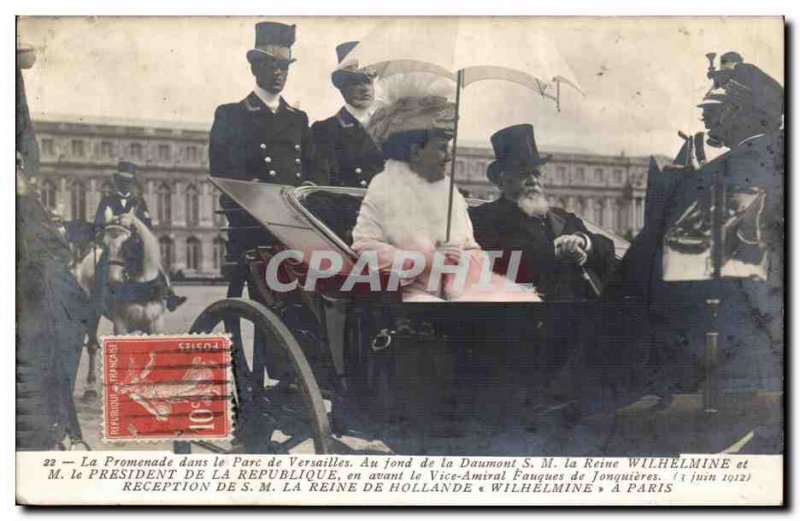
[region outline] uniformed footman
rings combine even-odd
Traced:
[[[311,127],[321,167],[329,177],[331,186],[367,187],[372,178],[384,169],[384,158],[382,152],[365,128],[376,107],[374,92],[374,71],[368,68],[359,68],[357,61],[349,60],[347,56],[359,42],[353,41],[340,44],[336,48],[339,65],[331,76],[332,83],[340,92],[346,104],[333,116],[324,120],[315,122]]]
[[[314,165],[314,154],[307,114],[289,105],[281,95],[287,79],[290,64],[294,62],[291,49],[295,39],[295,26],[272,22],[263,22],[256,25],[255,46],[246,55],[256,83],[252,91],[240,102],[221,105],[216,110],[210,136],[209,159],[211,176],[238,180],[298,186],[308,181],[323,184],[327,181],[320,177]],[[229,223],[228,257],[233,261],[238,260],[244,251],[274,242],[270,234],[256,221],[240,209],[232,199],[223,194],[220,199],[221,205],[226,211]]]

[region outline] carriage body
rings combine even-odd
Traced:
[[[642,381],[658,379],[661,375],[637,370],[654,366],[649,358],[657,351],[668,359],[671,379],[683,372],[689,390],[711,389],[708,370],[712,366],[703,350],[703,338],[692,338],[690,350],[685,341],[664,355],[665,340],[685,317],[707,317],[706,299],[662,298],[655,302],[637,296],[571,301],[548,301],[535,303],[403,302],[399,291],[371,291],[367,283],[343,292],[342,284],[358,259],[349,244],[365,189],[310,186],[296,187],[211,178],[212,182],[275,237],[272,243],[247,252],[242,260],[246,271],[249,300],[229,299],[211,305],[196,321],[192,332],[209,331],[214,323],[230,326],[231,317],[237,315],[264,323],[251,354],[233,356],[241,439],[265,437],[263,426],[240,419],[261,414],[275,424],[274,410],[279,398],[264,391],[266,381],[288,382],[302,394],[317,453],[338,451],[330,432],[343,433],[348,428],[345,410],[355,407],[377,422],[410,417],[415,427],[425,428],[431,416],[448,415],[458,402],[482,403],[470,413],[492,419],[492,415],[505,414],[523,389],[525,397],[538,396],[549,384],[565,385],[587,396],[604,388],[642,390]],[[312,292],[304,290],[311,254],[322,251],[331,252],[343,259],[337,273],[319,280]],[[288,258],[276,264],[278,281],[297,284],[291,290],[277,291],[265,282],[269,263],[286,250],[300,252],[303,260]],[[591,232],[603,234],[614,242],[618,261],[624,256],[630,244],[612,233],[587,223]],[[589,369],[577,379],[563,378],[565,365],[576,356]],[[285,447],[254,448],[245,440],[245,451],[284,451]],[[652,316],[660,317],[667,333],[654,331]],[[702,410],[705,400],[695,398],[689,408]],[[271,411],[263,414],[264,403]]]
[[[367,394],[375,383],[373,361],[392,353],[393,365],[404,370],[393,379],[405,381],[431,380],[429,360],[442,359],[440,379],[452,381],[481,378],[482,373],[496,383],[517,379],[503,376],[497,372],[512,371],[539,383],[542,371],[552,375],[566,360],[572,351],[593,336],[600,308],[597,300],[537,303],[403,302],[400,291],[371,291],[368,284],[357,283],[349,291],[342,291],[342,284],[359,258],[350,247],[350,236],[366,189],[312,186],[293,187],[212,178],[213,182],[267,229],[275,237],[275,243],[247,253],[245,261],[250,284],[258,289],[250,295],[273,309],[277,309],[301,336],[313,336],[312,346],[305,346],[309,359],[326,361],[333,373],[332,381]],[[344,260],[338,274],[318,280],[313,291],[304,290],[311,253],[319,251],[332,252]],[[284,249],[303,253],[304,261],[288,259],[279,263],[278,278],[282,283],[296,282],[295,290],[279,292],[266,285],[266,270],[271,260]],[[625,240],[589,223],[592,232],[601,233],[614,241],[618,260],[623,256],[628,244]],[[420,356],[418,345],[426,345],[426,356]],[[385,275],[381,274],[382,288],[386,286]]]

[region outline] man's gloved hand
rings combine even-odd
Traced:
[[[590,245],[589,239],[584,234],[574,234],[561,236],[555,239],[554,243],[556,259],[572,259],[580,266],[586,263],[588,256],[588,252]]]

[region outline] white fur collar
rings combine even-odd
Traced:
[[[385,169],[372,180],[369,189],[372,193],[374,205],[380,212],[379,220],[386,241],[398,247],[413,247],[421,241],[435,246],[445,242],[447,223],[447,206],[449,195],[449,177],[431,184],[411,170],[406,162],[390,160],[386,162]],[[468,216],[466,203],[457,189],[454,193],[451,238],[450,242],[466,247],[475,247],[472,226]]]

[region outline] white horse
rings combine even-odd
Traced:
[[[95,274],[98,261],[104,252],[108,261],[108,280],[104,283],[113,288],[123,289],[127,286],[156,281],[163,274],[158,241],[143,222],[131,212],[116,218],[106,225],[100,238],[100,245],[94,246],[84,258],[73,267],[73,273],[79,284],[89,297],[93,297],[96,287]],[[164,316],[166,307],[163,295],[140,300],[133,297],[115,298],[114,292],[110,292],[105,315],[112,322],[114,335],[118,335],[138,332],[152,334],[164,331]],[[90,398],[96,396],[95,383],[95,358],[99,346],[96,327],[89,327],[87,350],[89,357],[89,373],[87,379],[88,388],[85,397]],[[123,257],[123,245],[136,233],[140,239],[142,247],[140,258],[142,262],[131,262]],[[163,282],[167,283],[165,276]]]

